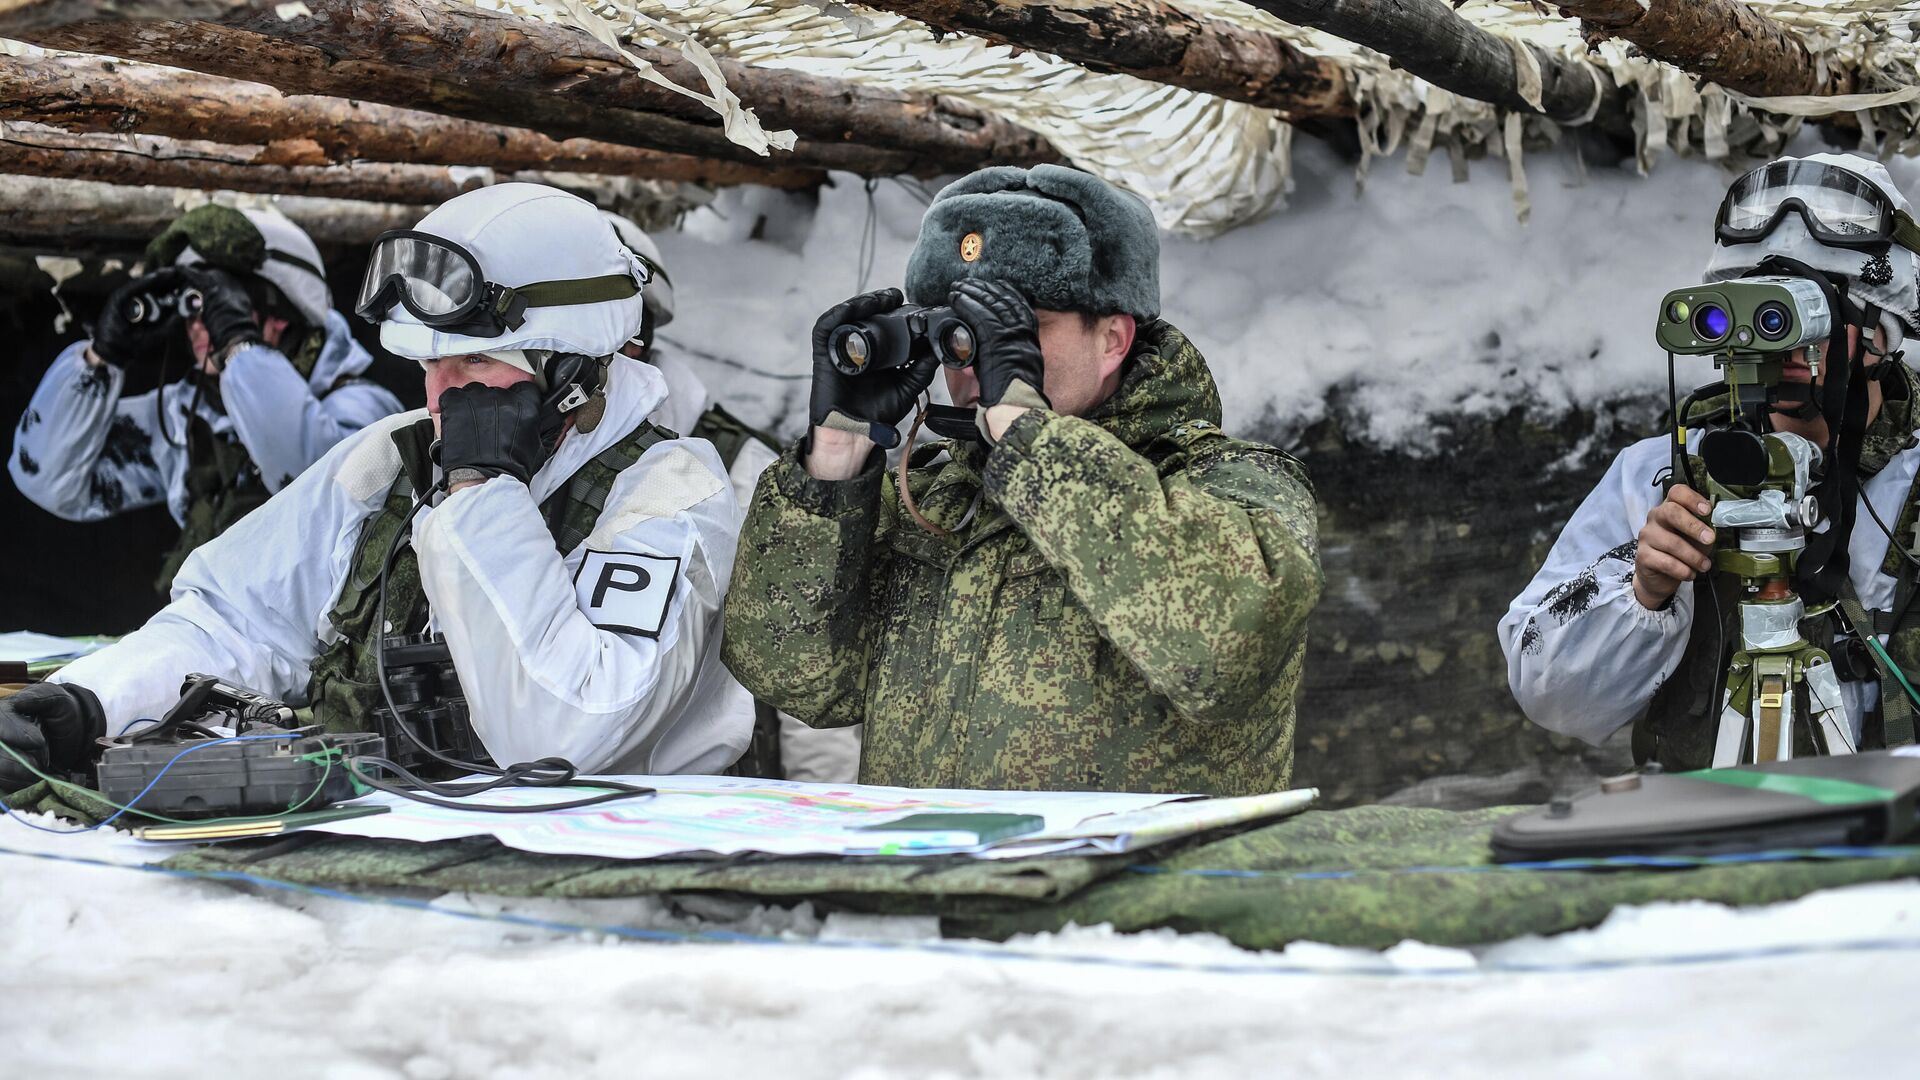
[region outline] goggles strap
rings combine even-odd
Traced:
[[[1895,243],[1911,252],[1920,253],[1920,225],[1906,211],[1896,210],[1893,215],[1894,225],[1891,239]]]
[[[525,301],[524,307],[543,307],[566,306],[616,301],[633,297],[641,292],[641,287],[630,275],[620,274],[588,278],[540,282],[517,287],[502,287],[503,292],[514,294]]]

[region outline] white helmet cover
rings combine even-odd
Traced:
[[[294,257],[319,271],[318,275],[285,260],[269,258],[253,273],[275,285],[314,328],[323,328],[332,303],[324,272],[324,263],[314,242],[302,229],[277,210],[266,208],[236,207],[259,231],[269,252],[277,251]],[[175,260],[175,266],[189,266],[205,261],[199,252],[188,245]]]
[[[653,264],[655,274],[644,290],[645,307],[652,312],[655,327],[663,326],[671,322],[674,312],[674,291],[671,279],[665,268],[658,246],[650,235],[629,219],[609,211],[602,211],[614,228],[621,242]]]
[[[1810,233],[1801,217],[1790,214],[1759,242],[1727,245],[1717,241],[1702,279],[1708,283],[1744,276],[1770,254],[1794,259],[1826,272],[1845,275],[1847,295],[1857,304],[1872,304],[1884,311],[1883,322],[1898,323],[1889,330],[1920,334],[1920,255],[1894,243],[1883,254],[1822,244]],[[1872,159],[1850,154],[1822,153],[1796,159],[1840,168],[1858,175],[1882,191],[1898,209],[1912,214],[1912,205],[1896,185],[1884,165]]]
[[[645,266],[621,244],[613,229],[590,202],[558,189],[530,183],[506,183],[461,194],[428,214],[414,229],[460,245],[476,259],[486,280],[514,288],[541,282],[630,274],[637,284],[646,282]],[[642,294],[620,300],[526,309],[523,325],[494,338],[444,332],[424,325],[401,304],[393,305],[380,325],[381,346],[399,356],[423,361],[437,357],[509,351],[544,350],[599,356],[611,355],[640,330],[643,314]]]

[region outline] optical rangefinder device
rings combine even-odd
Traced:
[[[1805,346],[1825,344],[1832,332],[1832,316],[1820,287],[1808,279],[1783,276],[1738,279],[1676,290],[1665,296],[1656,330],[1657,342],[1669,352],[1686,355],[1727,355],[1736,358],[1770,356],[1776,358]]]

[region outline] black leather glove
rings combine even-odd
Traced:
[[[122,367],[150,358],[158,358],[172,340],[182,333],[183,323],[172,304],[158,305],[154,299],[171,297],[183,284],[182,274],[177,268],[168,268],[154,273],[131,279],[110,293],[96,320],[91,337],[90,347],[100,359]],[[137,323],[134,318],[137,310],[142,317]]]
[[[182,270],[188,282],[202,294],[199,317],[209,336],[212,352],[217,358],[239,345],[261,343],[263,338],[252,300],[239,278],[228,272],[205,266],[190,266]]]
[[[1029,302],[1013,287],[1000,281],[971,279],[958,283],[949,296],[949,304],[972,329],[976,344],[975,374],[980,388],[976,422],[983,434],[987,434],[985,409],[1003,403],[1029,408],[1052,409],[1042,389],[1044,364],[1038,336],[1037,319]]]
[[[814,425],[866,436],[882,448],[892,448],[900,439],[895,426],[913,407],[920,394],[928,388],[940,363],[930,352],[905,367],[847,375],[832,365],[828,342],[835,327],[899,308],[905,301],[901,290],[889,288],[854,297],[828,310],[817,321],[812,332],[813,368],[810,419]]]
[[[440,396],[441,435],[437,451],[439,465],[452,481],[456,470],[472,470],[485,477],[509,475],[527,484],[546,458],[539,438],[541,393],[530,380],[503,389],[479,384],[448,388]]]
[[[60,777],[84,771],[94,758],[94,742],[105,734],[105,716],[96,696],[85,688],[69,684],[37,683],[0,700],[0,742],[15,753],[0,752],[0,794],[9,794],[34,784],[39,779],[14,756],[18,754],[40,770]]]

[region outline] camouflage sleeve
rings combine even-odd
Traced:
[[[1059,569],[1109,641],[1187,718],[1206,721],[1236,720],[1267,687],[1301,639],[1322,587],[1313,496],[1301,465],[1277,449],[1214,438],[1179,471],[1163,478],[1152,463],[1091,422],[1037,411],[1016,419],[986,464],[986,489],[1021,526],[1050,564]]]
[[[752,695],[816,727],[843,726],[863,722],[870,621],[866,618],[869,556],[880,503],[884,460],[877,450],[861,475],[847,481],[822,481],[809,476],[799,459],[799,442],[763,471],[748,509],[724,609],[723,662]]]

